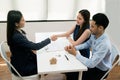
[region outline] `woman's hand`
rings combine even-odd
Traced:
[[[57,40],[57,36],[55,35],[53,35],[49,38],[53,41]]]

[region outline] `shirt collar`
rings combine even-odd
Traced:
[[[101,36],[96,39],[94,35],[94,39],[98,41],[100,40],[103,40],[105,38],[106,34],[104,32]]]

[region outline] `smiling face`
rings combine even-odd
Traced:
[[[84,22],[84,20],[83,16],[79,13],[78,13],[76,21],[78,25],[82,26]]]
[[[23,28],[25,24],[25,22],[24,17],[22,17],[19,22],[20,23],[16,23],[17,28]]]
[[[93,35],[97,35],[99,31],[99,27],[95,24],[95,21],[90,21],[90,26],[91,24],[90,28],[91,32]]]

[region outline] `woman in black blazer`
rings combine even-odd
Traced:
[[[44,47],[50,43],[52,39],[52,41],[56,40],[57,39],[52,36],[51,35],[51,39],[49,38],[48,38],[41,42],[37,43],[32,42],[28,40],[26,36],[25,37],[26,33],[20,28],[23,28],[25,23],[24,17],[23,16],[21,12],[19,11],[12,10],[8,12],[7,19],[7,42],[8,44],[12,55],[11,56],[11,62],[12,64],[18,71],[22,76],[27,76],[35,74],[37,74],[37,67],[36,54],[33,52],[36,50],[38,50]],[[16,76],[16,74],[12,69],[12,71]]]

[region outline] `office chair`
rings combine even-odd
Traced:
[[[6,42],[7,43],[8,42],[2,41],[0,45],[0,52],[1,56],[5,61],[8,67],[10,72],[11,72],[12,80],[40,80],[39,75],[35,75],[27,76],[22,77],[20,74],[14,67],[10,62],[9,58],[8,58],[5,50],[5,46],[7,46]],[[11,68],[16,72],[18,76],[14,75],[11,70]]]
[[[113,44],[112,45],[112,56],[111,60],[112,64],[112,68],[107,71],[106,74],[99,80],[106,80],[107,76],[112,69],[119,63],[120,59],[120,53],[116,46]]]

